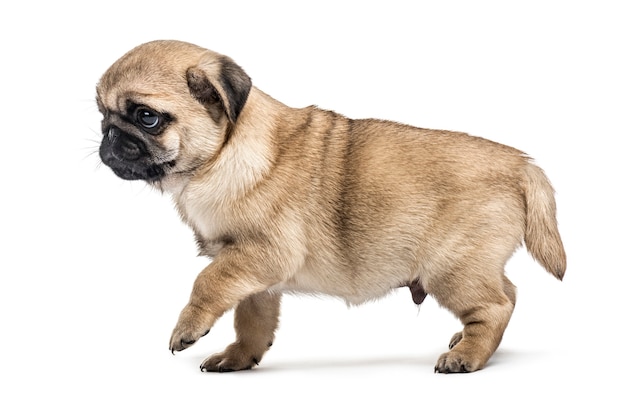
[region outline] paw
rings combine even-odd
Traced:
[[[199,309],[192,306],[186,306],[181,313],[178,322],[171,335],[169,348],[173,354],[176,351],[181,351],[191,346],[206,334],[208,334],[213,323],[212,319],[207,317],[206,313]]]
[[[200,367],[202,372],[227,372],[244,370],[248,370],[259,364],[263,354],[260,350],[256,354],[248,348],[238,343],[234,343],[227,347],[225,351],[214,355],[204,360]]]
[[[435,373],[464,373],[476,371],[482,368],[483,364],[480,360],[470,354],[463,353],[459,351],[452,350],[441,355],[434,369]],[[455,334],[453,341],[456,336]]]
[[[461,340],[463,337],[463,333],[461,332],[456,332],[452,337],[449,344],[449,349],[451,349],[455,347]]]

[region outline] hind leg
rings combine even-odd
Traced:
[[[495,275],[495,279],[489,280],[489,275],[484,272],[473,277],[469,269],[462,275],[456,275],[438,285],[432,292],[441,305],[451,310],[461,321],[464,325],[463,331],[454,335],[450,343],[450,351],[441,355],[435,367],[435,372],[446,373],[471,372],[482,369],[498,346],[513,311],[515,299],[515,288],[511,282],[500,273]]]
[[[505,293],[513,305],[515,307],[516,299],[516,288],[514,284],[505,276],[503,276],[503,288]],[[459,343],[463,337],[463,331],[454,334],[451,339],[449,343],[449,349],[452,349],[455,345]]]

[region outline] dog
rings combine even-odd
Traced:
[[[424,129],[379,119],[353,119],[313,106],[295,109],[287,106],[254,87],[248,74],[230,58],[187,42],[153,41],[138,46],[116,61],[104,74],[96,85],[98,107],[103,116],[99,152],[102,162],[123,180],[141,180],[171,195],[183,221],[193,229],[200,253],[212,259],[195,280],[188,304],[182,310],[169,342],[171,353],[184,350],[208,333],[214,322],[228,310],[235,308],[236,342],[202,362],[200,370],[224,372],[249,369],[257,365],[274,341],[282,293],[322,293],[344,299],[348,304],[361,304],[401,287],[409,287],[414,303],[421,304],[428,294],[462,321],[464,330],[453,335],[448,350],[435,363],[435,373],[472,372],[483,368],[499,345],[516,303],[516,288],[504,274],[505,263],[523,243],[533,258],[560,281],[566,271],[566,256],[557,226],[554,191],[543,171],[521,150],[459,132]]]

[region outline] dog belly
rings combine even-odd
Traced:
[[[310,285],[301,285],[302,283],[295,283],[291,282],[280,283],[269,290],[284,293],[320,296],[328,296],[344,300],[347,305],[359,305],[379,298],[384,296],[392,290],[392,288],[374,293],[370,291],[365,291],[348,293],[343,291],[333,290],[328,290],[328,288],[323,288]]]
[[[384,296],[394,289],[407,285],[416,280],[410,277],[390,276],[383,274],[373,275],[364,275],[352,270],[343,272],[333,266],[327,265],[317,269],[303,268],[289,279],[271,288],[271,290],[290,293],[296,293],[316,295],[326,295],[343,299],[347,304],[358,305]]]

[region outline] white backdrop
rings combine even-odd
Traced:
[[[501,391],[505,389],[592,388],[611,392],[624,388],[620,363],[625,347],[618,319],[623,309],[624,168],[623,143],[626,80],[624,12],[617,2],[596,1],[454,2],[372,2],[180,1],[35,2],[0,6],[1,191],[0,302],[1,323],[0,384],[2,391],[191,391],[318,391],[322,389],[360,391],[425,390]],[[433,365],[460,324],[429,297],[418,311],[404,288],[377,302],[349,309],[336,299],[288,296],[284,301],[282,321],[274,346],[256,370],[224,375],[200,373],[198,366],[204,357],[223,348],[233,339],[232,313],[227,314],[208,335],[191,348],[173,357],[167,350],[169,335],[196,275],[208,261],[197,256],[191,232],[180,223],[168,198],[141,184],[119,180],[98,160],[99,117],[94,101],[94,87],[99,77],[114,60],[139,43],[164,38],[190,41],[231,56],[250,74],[256,86],[292,107],[314,104],[353,117],[379,117],[431,128],[457,129],[517,147],[529,153],[546,171],[557,190],[560,225],[569,260],[568,271],[562,284],[548,275],[522,250],[507,264],[508,275],[518,288],[518,305],[502,343],[486,369],[470,375],[434,375]]]

